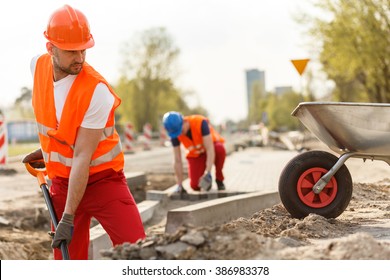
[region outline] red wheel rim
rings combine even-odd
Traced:
[[[299,197],[304,204],[310,207],[315,208],[322,208],[330,204],[334,199],[337,193],[337,182],[333,176],[325,187],[319,194],[315,194],[312,189],[315,184],[322,176],[328,172],[328,170],[319,167],[315,167],[307,170],[300,176],[297,185],[297,190]]]

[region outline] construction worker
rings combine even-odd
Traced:
[[[180,112],[171,111],[164,114],[163,119],[163,124],[171,140],[174,153],[174,168],[178,186],[176,192],[182,193],[186,192],[182,185],[183,179],[183,169],[180,143],[186,148],[186,157],[188,164],[188,173],[190,180],[190,186],[195,191],[199,191],[202,189],[208,191],[212,185],[212,180],[211,169],[215,164],[215,170],[216,182],[218,190],[225,190],[223,170],[223,167],[226,156],[226,151],[224,145],[224,139],[215,131],[206,117],[198,115],[183,116]]]
[[[51,15],[45,32],[47,53],[32,59],[31,66],[34,81],[32,103],[37,123],[41,148],[25,157],[22,162],[29,162],[43,157],[48,176],[51,180],[50,194],[57,217],[61,218],[55,232],[52,243],[55,259],[61,259],[60,242],[65,241],[69,246],[70,259],[88,259],[89,233],[91,218],[96,218],[108,234],[114,246],[126,242],[132,243],[145,238],[144,229],[137,206],[129,190],[123,170],[124,166],[124,158],[118,133],[115,129],[114,112],[121,101],[105,79],[85,61],[86,49],[93,47],[94,42],[87,19],[83,13],[66,4]]]

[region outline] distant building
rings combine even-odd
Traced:
[[[266,93],[265,86],[265,73],[264,71],[260,71],[257,69],[249,69],[251,70],[246,70],[246,77],[247,97],[247,105],[248,111],[249,113],[250,102],[252,94],[253,86],[255,82],[259,82],[258,83],[261,88],[260,88],[263,93]]]
[[[38,134],[37,125],[35,121],[31,120],[13,120],[7,122],[7,126],[8,140],[10,142],[38,142]]]
[[[290,86],[278,86],[280,87],[275,87],[275,95],[280,96],[286,93],[293,92],[293,88]]]

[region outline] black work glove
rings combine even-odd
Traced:
[[[70,244],[73,234],[74,225],[73,223],[74,219],[74,215],[64,213],[62,218],[58,224],[54,236],[51,246],[53,248],[59,248],[62,241],[65,241],[68,246]]]
[[[43,156],[42,151],[40,148],[28,154],[23,158],[22,163],[28,163],[34,168],[42,169],[45,168],[45,164],[43,160]]]
[[[209,191],[211,189],[212,183],[212,177],[210,173],[211,172],[207,172],[200,178],[199,187],[207,191]]]

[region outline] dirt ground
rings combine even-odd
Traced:
[[[176,200],[159,211],[160,215],[155,217],[146,227],[147,239],[135,245],[124,244],[103,252],[104,258],[109,259],[375,259],[373,260],[390,259],[390,234],[388,230],[390,223],[390,179],[371,184],[355,183],[353,197],[346,211],[336,219],[326,219],[317,215],[311,215],[301,220],[291,218],[281,204],[255,213],[249,218],[241,218],[219,226],[194,228],[189,225],[170,235],[164,234],[165,213],[170,209],[180,207],[194,202]],[[15,260],[42,259],[52,259],[50,244],[50,238],[48,234],[49,220],[42,195],[38,194],[14,201],[5,201],[0,211],[0,259]],[[145,189],[166,189],[174,184],[173,174],[148,174]]]
[[[389,194],[390,179],[373,184],[355,184],[353,197],[346,211],[336,219],[326,219],[317,215],[310,215],[303,219],[293,219],[281,204],[255,213],[249,218],[241,218],[222,225],[211,227],[193,227],[189,225],[182,228],[174,234],[164,234],[162,229],[165,221],[147,228],[148,236],[146,240],[136,245],[124,244],[113,249],[103,252],[104,257],[110,259],[210,259],[218,260],[227,259],[296,259],[367,260],[390,260],[390,234],[388,230],[390,223],[390,207]]]
[[[46,208],[43,196],[40,192],[35,195],[31,195],[20,198],[17,200],[9,200],[3,201],[0,205],[0,260],[37,260],[52,259],[52,251],[50,246],[51,238],[48,233],[50,228],[50,221],[49,214]],[[160,190],[164,190],[175,184],[173,174],[147,174],[147,184],[141,188],[137,188],[132,194],[137,202],[145,198],[145,191],[151,189]],[[7,176],[13,176],[16,172],[7,172]],[[92,221],[91,226],[95,225],[97,221]]]

